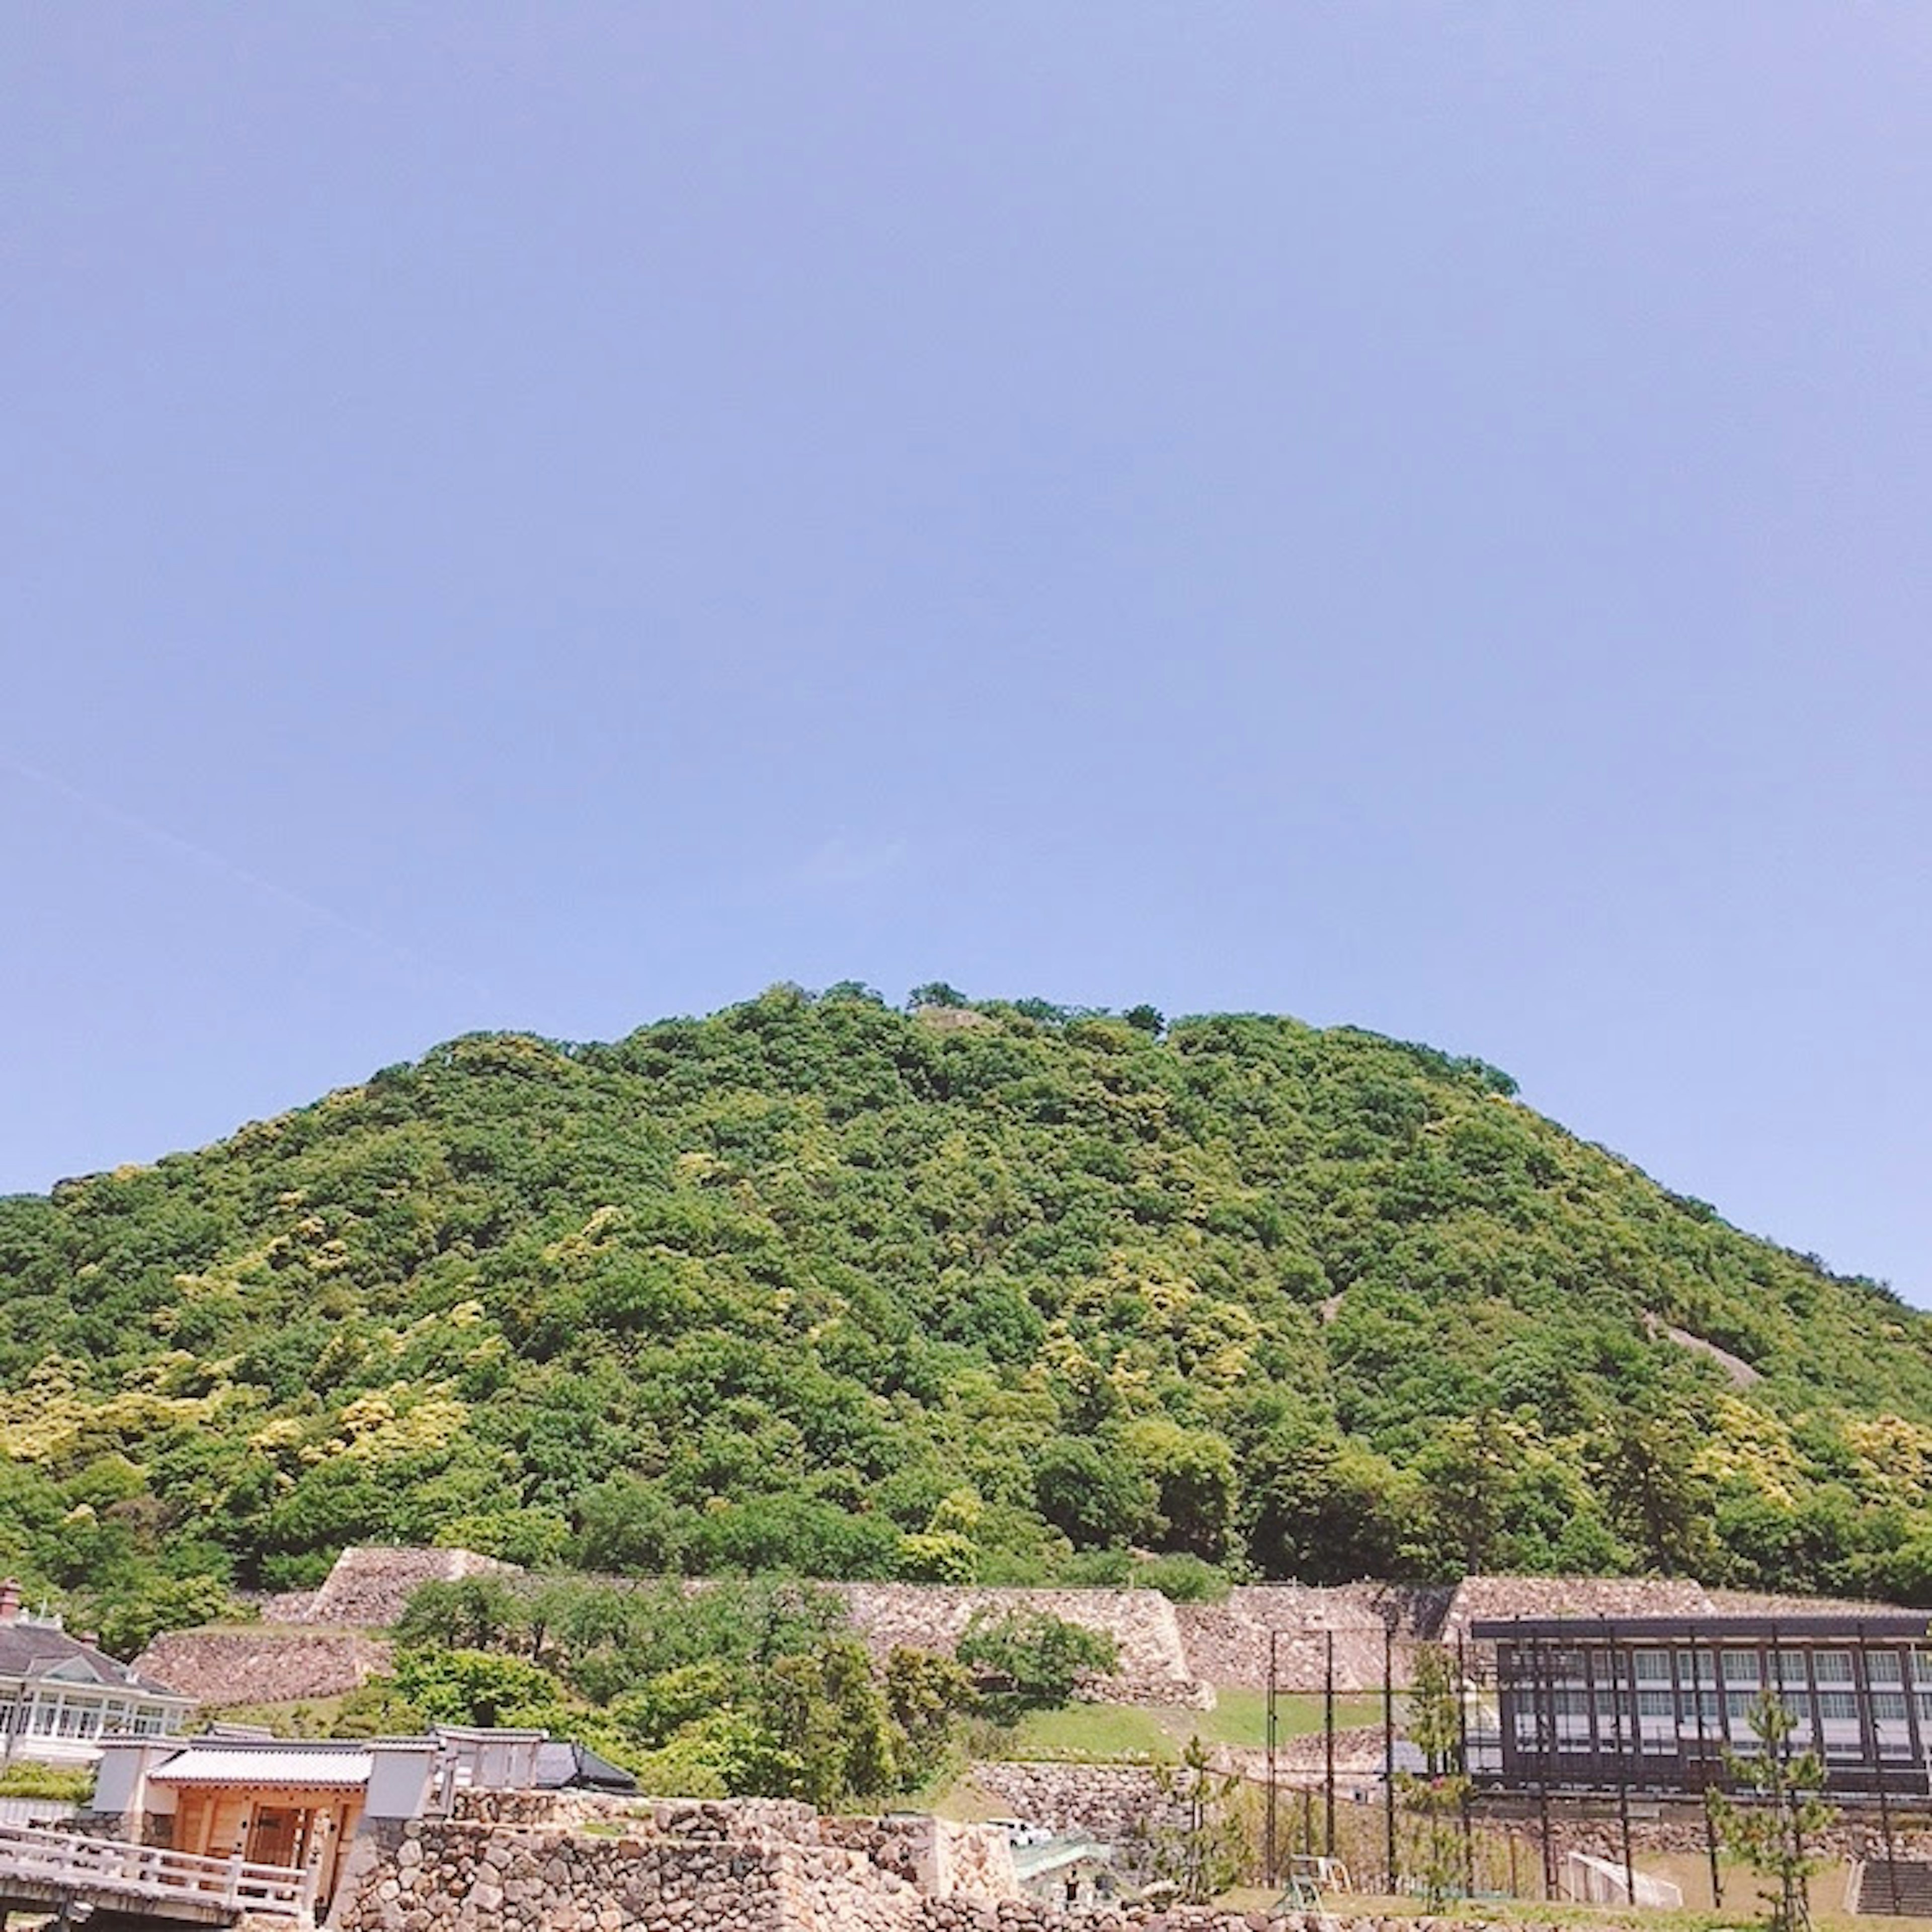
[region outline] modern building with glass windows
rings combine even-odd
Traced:
[[[1751,1616],[1604,1621],[1565,1618],[1477,1622],[1469,1634],[1496,1656],[1493,1683],[1471,1686],[1468,1768],[1481,1786],[1526,1790],[1617,1787],[1690,1792],[1735,1782],[1728,1766],[1764,1748],[1752,1718],[1769,1690],[1793,1720],[1787,1748],[1821,1755],[1833,1792],[1928,1795],[1932,1768],[1932,1640],[1924,1614],[1880,1612],[1862,1615]]]

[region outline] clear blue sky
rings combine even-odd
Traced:
[[[1932,14],[1922,4],[1136,4],[214,6],[22,0],[0,46],[4,711],[0,711],[0,1188],[158,1156],[484,1026],[602,1037],[793,978],[1198,1010],[1262,1008],[1420,1038],[1508,1067],[1531,1102],[1749,1226],[1932,1302],[1928,836],[1932,833]]]

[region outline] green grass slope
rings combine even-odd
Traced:
[[[851,988],[814,998],[785,988],[705,1019],[662,1022],[609,1045],[470,1036],[206,1150],[0,1202],[0,1562],[134,1625],[183,1618],[232,1585],[299,1584],[349,1540],[456,1540],[528,1562],[1006,1581],[1118,1576],[1129,1545],[1267,1576],[1438,1577],[1469,1568],[1672,1570],[1736,1584],[1869,1590],[1922,1600],[1932,1576],[1932,1324],[1884,1292],[1755,1240],[1523,1107],[1494,1069],[1360,1032],[1246,1016],[1140,1023],[993,1002],[906,1016]],[[1670,1338],[1666,1324],[1739,1358],[1742,1372]]]

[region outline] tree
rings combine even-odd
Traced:
[[[587,1568],[611,1573],[649,1576],[676,1573],[689,1538],[687,1520],[656,1486],[629,1477],[616,1477],[592,1489],[584,1497],[576,1550],[578,1560]]]
[[[968,1003],[967,996],[946,981],[937,980],[913,987],[908,998],[908,1008],[915,1010],[924,1007],[964,1007]]]
[[[1324,1583],[1413,1574],[1417,1565],[1409,1545],[1412,1527],[1418,1515],[1415,1480],[1364,1444],[1324,1429],[1297,1427],[1277,1433],[1260,1444],[1256,1457],[1256,1475],[1246,1499],[1250,1556],[1264,1574]]]
[[[1042,1612],[1019,1610],[998,1612],[983,1607],[972,1613],[956,1649],[959,1661],[972,1670],[990,1708],[1013,1715],[1024,1709],[1055,1708],[1068,1702],[1083,1678],[1113,1671],[1118,1662],[1118,1646],[1112,1636]]]
[[[1725,1845],[1776,1888],[1761,1894],[1766,1904],[1768,1932],[1810,1932],[1810,1880],[1824,1864],[1820,1840],[1838,1814],[1821,1797],[1827,1774],[1825,1761],[1814,1750],[1793,1754],[1790,1742],[1797,1720],[1768,1687],[1761,1693],[1748,1719],[1760,1748],[1748,1756],[1724,1753],[1730,1777],[1753,1794],[1755,1802],[1745,1806],[1714,1789],[1706,1794],[1712,1817]]]
[[[896,1568],[898,1576],[907,1580],[964,1585],[974,1582],[978,1572],[979,1552],[969,1538],[957,1533],[928,1533],[904,1535],[900,1540]]]
[[[1154,1768],[1166,1817],[1145,1827],[1149,1862],[1158,1880],[1173,1885],[1184,1903],[1206,1905],[1240,1880],[1245,1862],[1247,1835],[1236,1806],[1241,1780],[1214,1772],[1207,1748],[1198,1734],[1191,1736],[1177,1765]]]
[[[413,1590],[396,1626],[397,1640],[406,1648],[482,1650],[496,1648],[526,1622],[516,1591],[505,1576],[488,1573],[451,1581],[431,1580]]]
[[[433,1722],[487,1726],[530,1725],[562,1730],[568,1727],[562,1688],[550,1673],[525,1660],[474,1649],[404,1651],[396,1660],[394,1681],[398,1694]]]
[[[862,1646],[850,1638],[841,1638],[814,1653],[797,1654],[777,1659],[766,1674],[761,1699],[764,1723],[777,1743],[800,1766],[797,1794],[828,1811],[854,1798],[881,1796],[897,1789],[898,1775],[890,1716]]]
[[[1612,1414],[1606,1432],[1600,1463],[1606,1490],[1622,1527],[1654,1566],[1666,1574],[1696,1575],[1708,1570],[1713,1552],[1711,1526],[1714,1498],[1711,1485],[1697,1468],[1698,1436],[1683,1417],[1672,1412],[1646,1406],[1619,1408]]]
[[[1435,1522],[1437,1542],[1460,1574],[1477,1574],[1496,1569],[1511,1519],[1510,1504],[1513,1479],[1524,1460],[1522,1445],[1495,1409],[1478,1416],[1450,1421],[1441,1426],[1419,1462]]]
[[[1090,1437],[1061,1436],[1048,1442],[1039,1452],[1034,1485],[1036,1504],[1042,1516],[1080,1550],[1125,1543],[1137,1534],[1154,1513],[1156,1495],[1153,1484],[1132,1456]]]
[[[1432,1912],[1464,1889],[1464,1861],[1460,1826],[1461,1814],[1472,1786],[1461,1762],[1462,1689],[1451,1654],[1443,1646],[1431,1644],[1418,1648],[1407,1707],[1406,1735],[1425,1759],[1425,1772],[1397,1773],[1398,1787],[1406,1810],[1420,1822],[1418,1868]]]
[[[884,1688],[886,1702],[899,1738],[898,1757],[902,1780],[910,1785],[924,1782],[934,1774],[949,1746],[956,1719],[972,1709],[976,1700],[970,1675],[956,1660],[905,1646],[895,1646],[887,1659]]]
[[[1164,1418],[1132,1423],[1124,1432],[1125,1443],[1154,1492],[1159,1521],[1153,1525],[1158,1546],[1214,1562],[1226,1558],[1234,1510],[1237,1480],[1232,1454],[1226,1438],[1209,1430],[1185,1428]]]
[[[1126,1024],[1159,1038],[1166,1030],[1167,1022],[1160,1010],[1150,1004],[1142,1004],[1127,1009],[1121,1016]]]

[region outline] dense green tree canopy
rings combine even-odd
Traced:
[[[706,1019],[662,1022],[610,1045],[472,1036],[205,1150],[0,1202],[0,1563],[135,1634],[206,1608],[208,1586],[302,1584],[350,1540],[461,1542],[536,1566],[1024,1580],[1078,1574],[1129,1546],[1266,1574],[1444,1576],[1465,1566],[1679,1570],[1720,1581],[1926,1594],[1932,1537],[1932,1325],[1885,1292],[1756,1240],[1525,1108],[1493,1067],[1359,1032],[1257,1016],[1116,1018],[1036,1000],[964,1004],[938,982],[905,1013],[855,983],[815,998],[788,987]]]

